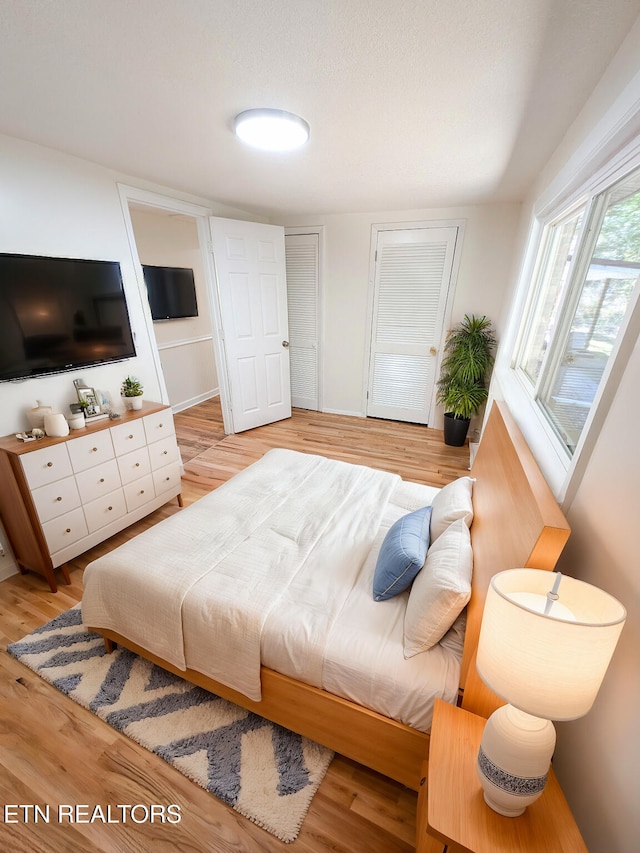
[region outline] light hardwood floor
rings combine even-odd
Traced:
[[[89,561],[179,510],[174,500],[157,512],[69,563],[72,585],[60,585],[58,594],[52,594],[43,578],[32,574],[9,578],[0,584],[0,850],[30,853],[174,851],[236,853],[288,851],[296,853],[409,853],[414,850],[416,793],[337,755],[310,808],[297,841],[287,846],[209,795],[158,758],[120,734],[37,677],[7,654],[4,647],[80,601],[82,593],[82,571]],[[288,447],[393,471],[407,479],[440,486],[467,472],[468,449],[445,447],[441,432],[414,425],[294,410],[292,419],[233,436],[224,436],[219,401],[214,399],[174,416],[184,464],[183,497],[187,506],[274,447]],[[3,805],[48,805],[109,804],[180,804],[183,819],[179,825],[75,823],[5,822]]]

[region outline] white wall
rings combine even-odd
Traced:
[[[627,609],[628,617],[617,650],[593,709],[583,719],[558,725],[558,743],[553,765],[591,853],[636,853],[640,836],[640,813],[637,808],[640,749],[638,722],[640,715],[640,573],[638,569],[638,519],[640,515],[640,453],[636,441],[637,425],[640,421],[640,344],[636,344],[571,505],[564,508],[573,533],[559,563],[559,570],[596,585],[617,597]],[[596,164],[622,146],[640,122],[640,25],[638,21],[543,174],[524,208],[518,258],[525,256],[525,239],[537,200],[558,197],[567,175],[591,157]],[[619,132],[612,145],[604,142],[615,129]]]
[[[373,224],[404,223],[465,219],[465,232],[456,292],[451,319],[456,323],[466,313],[485,314],[494,320],[499,335],[503,305],[509,282],[508,278],[520,208],[517,204],[497,204],[482,206],[415,210],[344,215],[292,216],[278,223],[287,226],[325,225],[324,280],[324,339],[322,343],[323,375],[323,404],[325,410],[363,416],[366,408],[364,389],[370,329],[367,316],[370,282],[371,229]],[[442,428],[442,415],[440,411],[433,426]]]
[[[192,216],[171,214],[166,211],[147,207],[143,209],[131,206],[130,212],[140,263],[150,265],[189,268],[193,269],[198,313],[196,317],[153,322],[153,329],[158,346],[169,401],[175,412],[214,396],[219,391],[212,334],[213,325],[206,285],[196,221]]]
[[[0,383],[0,436],[29,428],[25,413],[38,399],[67,413],[69,403],[75,400],[74,378],[81,376],[89,385],[118,396],[122,379],[130,372],[143,382],[147,399],[161,401],[161,385],[155,368],[153,354],[153,335],[149,333],[141,292],[136,277],[118,190],[118,181],[198,204],[207,204],[213,214],[248,219],[247,213],[219,204],[211,203],[124,176],[94,164],[10,137],[0,136],[0,251],[15,253],[116,260],[120,262],[131,322],[135,338],[137,357],[124,362],[18,382]]]
[[[18,573],[18,568],[14,558],[12,550],[2,524],[0,522],[0,581]]]
[[[0,137],[0,185],[3,191],[0,206],[0,248],[7,252],[115,260],[121,263],[126,296],[138,357],[125,362],[25,381],[0,384],[0,434],[6,434],[29,428],[24,410],[35,405],[36,398],[69,414],[68,404],[75,400],[74,378],[80,376],[91,386],[119,396],[120,381],[130,372],[140,378],[150,399],[159,399],[159,388],[153,365],[140,296],[133,271],[116,182],[107,171],[55,152],[5,137]]]

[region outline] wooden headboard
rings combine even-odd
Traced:
[[[474,517],[471,532],[474,560],[472,594],[468,607],[464,652],[460,684],[463,689],[463,707],[486,718],[503,702],[483,684],[475,669],[475,657],[487,588],[493,575],[506,569],[526,567],[553,570],[571,531],[565,518],[505,403],[493,401],[471,473],[476,481],[473,488]]]

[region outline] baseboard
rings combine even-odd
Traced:
[[[324,407],[322,410],[324,413],[340,415],[352,417],[365,418],[366,414],[362,412],[357,412],[338,410],[333,409]]]
[[[9,563],[9,565],[5,566],[1,565],[3,561],[0,561],[0,582],[13,576],[18,574],[18,570],[13,563]]]
[[[219,396],[219,388],[209,391],[185,401],[183,401],[174,405],[171,405],[172,411],[175,414],[212,398]]]
[[[0,581],[1,581],[18,574],[18,568],[14,558],[13,553],[9,545],[4,528],[0,524]]]

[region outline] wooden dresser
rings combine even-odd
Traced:
[[[140,411],[128,411],[118,420],[102,419],[62,438],[49,438],[25,443],[12,436],[0,439],[0,515],[20,570],[37,572],[46,578],[53,592],[57,591],[54,569],[60,567],[67,582],[69,578],[65,563],[158,508],[175,496],[181,506],[181,464],[171,409],[161,404],[145,403]]]

